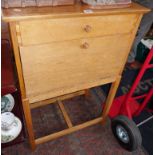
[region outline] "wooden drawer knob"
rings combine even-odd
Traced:
[[[86,25],[84,28],[85,33],[86,32],[90,32],[92,28],[90,25]]]
[[[89,46],[90,45],[86,42],[84,42],[81,47],[84,49],[87,49]]]

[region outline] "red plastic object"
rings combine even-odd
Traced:
[[[125,115],[129,118],[132,119],[132,117],[140,114],[145,107],[149,101],[153,94],[153,88],[150,89],[148,93],[144,94],[139,96],[133,97],[134,92],[136,88],[143,76],[146,70],[153,67],[153,65],[149,63],[152,59],[153,55],[153,48],[152,48],[149,53],[143,65],[130,90],[128,93],[122,96],[115,98],[112,104],[112,106],[109,113],[109,116],[112,118],[116,117],[118,115]],[[140,105],[137,100],[137,99],[141,99],[144,98],[143,102]]]

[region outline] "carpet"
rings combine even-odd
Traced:
[[[129,152],[123,149],[118,143],[114,137],[111,130],[110,125],[110,120],[103,126],[101,123],[84,129],[51,141],[43,144],[38,145],[35,151],[32,153],[29,147],[27,141],[23,143],[5,148],[2,151],[3,155],[145,155],[147,154],[143,148],[139,148],[133,152]],[[91,92],[91,97],[87,98],[83,96],[79,96],[65,101],[65,106],[69,114],[74,125],[90,120],[97,117],[101,115],[102,107],[101,109],[104,96],[102,92],[99,88],[94,88]],[[38,137],[46,135],[53,132],[61,130],[67,127],[62,115],[57,105],[56,104],[52,104],[46,106],[42,108],[39,108],[32,110],[33,122],[34,126],[35,136]]]

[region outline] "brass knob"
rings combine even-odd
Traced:
[[[86,25],[84,28],[84,29],[86,32],[90,32],[92,28],[90,25]]]
[[[89,44],[86,42],[84,42],[81,47],[84,49],[85,49],[89,48]]]

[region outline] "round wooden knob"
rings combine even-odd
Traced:
[[[90,32],[92,28],[90,25],[86,25],[84,28],[84,29],[86,32]]]
[[[83,50],[84,49],[87,49],[89,46],[90,45],[86,42],[85,41],[82,45]]]

